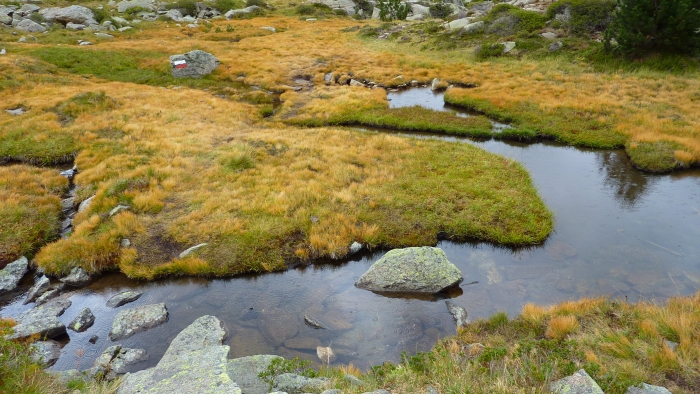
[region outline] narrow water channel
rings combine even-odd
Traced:
[[[526,167],[545,202],[555,215],[555,230],[543,246],[514,250],[489,245],[442,241],[438,245],[462,271],[465,279],[461,289],[449,295],[455,303],[467,308],[471,320],[501,311],[516,315],[525,303],[549,304],[587,296],[614,295],[633,301],[647,298],[661,302],[674,295],[691,295],[700,289],[700,170],[693,170],[665,175],[644,174],[632,167],[623,151],[581,149],[546,143],[524,144],[498,141],[474,142],[465,138],[412,135],[417,137],[438,138],[475,145],[519,161]],[[336,264],[318,265],[279,273],[214,280],[179,278],[148,282],[135,282],[119,274],[104,275],[71,298],[73,304],[60,319],[67,324],[85,307],[90,307],[97,318],[94,326],[83,333],[68,332],[61,357],[51,370],[87,369],[104,349],[114,344],[107,338],[116,310],[105,307],[106,299],[119,292],[135,288],[146,292],[139,300],[122,308],[165,302],[170,314],[168,323],[119,342],[126,347],[147,349],[152,358],[135,366],[135,370],[147,368],[158,361],[175,335],[198,317],[211,313],[224,321],[229,332],[226,344],[231,346],[231,357],[268,353],[317,361],[316,346],[331,346],[338,355],[337,363],[352,363],[363,370],[387,360],[398,361],[402,352],[428,351],[438,339],[455,333],[454,323],[442,300],[388,298],[355,288],[353,284],[384,252],[375,252]],[[392,106],[422,105],[443,111],[442,96],[421,88],[388,94]],[[13,316],[27,309],[21,296],[2,305],[0,315]],[[303,315],[308,313],[329,326],[327,330],[316,330],[304,324]],[[33,278],[24,278],[23,286],[28,289]],[[87,342],[92,335],[100,336],[96,344]]]

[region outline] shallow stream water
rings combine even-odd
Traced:
[[[633,168],[622,150],[599,150],[572,148],[548,143],[525,144],[495,141],[477,142],[464,138],[410,134],[415,137],[436,138],[476,145],[489,151],[518,160],[527,168],[544,201],[555,214],[556,228],[544,245],[517,251],[484,243],[474,244],[443,241],[438,244],[465,275],[463,286],[447,296],[468,310],[471,320],[501,311],[516,315],[525,303],[550,304],[569,299],[607,294],[631,300],[654,299],[661,302],[671,296],[694,294],[700,285],[700,169],[663,175],[648,175]],[[103,275],[71,297],[72,305],[59,319],[68,324],[84,307],[90,307],[97,318],[94,326],[83,333],[68,332],[61,357],[51,370],[87,369],[105,348],[114,344],[107,337],[117,310],[164,301],[170,314],[168,323],[118,342],[127,347],[147,349],[151,359],[135,366],[134,370],[150,367],[158,361],[175,335],[198,317],[211,313],[224,321],[230,335],[224,344],[231,345],[231,357],[268,353],[317,361],[316,346],[331,346],[338,355],[337,363],[352,363],[363,370],[386,360],[398,362],[401,352],[428,351],[438,339],[455,333],[455,325],[442,299],[415,299],[389,298],[355,288],[354,281],[385,253],[376,252],[338,263],[312,266],[279,273],[223,279],[174,278],[152,282],[135,282],[120,274]],[[414,89],[388,94],[392,106],[422,105],[443,111],[442,94],[434,94],[428,89]],[[132,289],[146,291],[138,301],[116,309],[106,308],[105,303],[113,294]],[[23,294],[1,303],[1,316],[14,316],[32,305],[22,306]],[[303,314],[310,314],[328,326],[327,330],[316,330],[304,324]],[[24,290],[31,285],[33,278],[23,280]],[[100,336],[96,344],[87,342],[92,335]]]

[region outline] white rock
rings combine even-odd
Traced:
[[[541,36],[547,39],[548,39],[552,40],[557,38],[557,34],[556,34],[552,32],[544,32],[546,33],[541,33]]]
[[[179,258],[183,258],[186,257],[195,251],[203,247],[208,245],[207,243],[204,243],[191,247],[180,253]]]
[[[267,26],[263,27],[261,27],[261,29],[270,31],[274,33],[275,31],[276,33],[276,28]]]
[[[516,45],[516,43],[511,41],[512,42],[503,42],[502,44],[504,47],[503,54],[507,53],[514,49]]]

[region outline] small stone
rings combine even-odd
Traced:
[[[24,302],[25,305],[36,300],[42,294],[49,290],[50,285],[50,281],[46,276],[42,276],[30,289]]]
[[[80,46],[85,46],[94,45],[91,42],[87,41],[83,41],[78,44]]]
[[[57,288],[55,288],[47,291],[38,298],[35,301],[35,305],[38,306],[44,304],[50,300],[54,298],[59,295],[61,290]]]
[[[451,301],[447,300],[446,303],[448,310],[452,315],[456,325],[458,329],[468,326],[467,318],[468,314],[465,308],[459,306],[455,304]]]
[[[563,43],[560,41],[553,43],[549,46],[548,50],[551,52],[557,51],[563,47]]]
[[[202,243],[195,246],[191,247],[180,253],[179,258],[184,258],[191,254],[197,250],[203,247],[209,245],[206,243]]]
[[[26,111],[24,108],[20,107],[19,108],[6,110],[6,112],[12,115],[18,116],[21,115],[22,115],[27,112]]]
[[[131,243],[129,239],[127,238],[123,238],[125,239],[122,239],[120,244],[122,248],[127,248],[131,246]]]
[[[306,324],[316,329],[325,329],[326,327],[317,320],[314,318],[308,315],[304,315],[304,320]]]
[[[504,54],[508,53],[514,49],[516,45],[516,43],[511,41],[512,42],[503,42],[502,44],[504,48],[503,51]]]
[[[36,336],[40,338],[52,338],[66,333],[66,327],[57,317],[70,307],[71,301],[59,298],[50,301],[43,305],[35,307],[22,313],[13,319],[18,323],[13,327],[14,333],[6,338],[10,339],[14,339],[31,337]]]
[[[557,34],[552,32],[544,32],[546,33],[541,33],[541,36],[547,39],[548,39],[552,40],[557,38]]]
[[[273,360],[285,360],[281,357],[273,355],[255,355],[233,359],[228,362],[227,372],[229,376],[241,389],[245,393],[267,393],[269,388],[268,383],[259,378],[259,374],[266,371]]]
[[[69,275],[63,278],[58,280],[70,286],[82,286],[88,283],[90,279],[87,273],[83,268],[79,267],[74,267],[71,271]]]
[[[68,328],[74,331],[78,332],[82,332],[86,330],[91,326],[92,326],[95,320],[95,317],[89,308],[84,308],[80,313],[68,326]]]
[[[110,367],[111,371],[113,371],[118,374],[123,374],[127,372],[128,367],[135,364],[148,360],[150,356],[144,349],[138,349],[122,348],[119,352],[111,362]]]
[[[344,379],[352,385],[357,386],[359,386],[363,384],[362,380],[361,380],[353,375],[349,374],[345,374]]]
[[[641,386],[636,387],[634,386],[629,387],[624,394],[671,394],[671,390],[670,392],[666,387],[650,385],[642,382]]]
[[[27,41],[26,37],[20,37],[18,40],[19,43],[23,43]]]
[[[212,73],[220,65],[220,61],[213,55],[207,52],[199,50],[195,50],[187,53],[170,56],[170,63],[172,76],[176,78],[198,78]]]
[[[366,85],[365,84],[354,79],[351,79],[350,82],[350,86],[366,87]]]
[[[261,27],[261,29],[273,32],[273,33],[276,32],[276,28],[267,26],[263,27]]]
[[[110,211],[109,216],[111,217],[115,215],[121,211],[129,209],[129,206],[122,205],[118,205]]]
[[[603,390],[600,387],[586,372],[583,368],[572,375],[551,383],[550,388],[550,392],[557,394],[604,394]]]
[[[78,208],[78,213],[82,213],[83,212],[88,208],[92,201],[95,197],[95,194],[87,199],[81,202]]]
[[[141,297],[145,293],[136,291],[126,291],[113,296],[109,299],[106,304],[107,307],[115,308],[126,304],[134,301]]]
[[[284,373],[275,378],[274,391],[282,391],[290,393],[294,393],[315,392],[320,391],[321,388],[328,383],[328,379],[322,378],[309,378],[291,373]]]
[[[114,37],[115,36],[105,33],[94,33],[95,36],[101,38],[113,39]]]
[[[664,340],[665,345],[670,349],[675,352],[678,346],[678,343],[667,340]]]
[[[88,342],[92,344],[95,344],[99,338],[97,335],[92,335],[94,336],[91,336]]]
[[[3,48],[1,49],[0,50],[0,55],[4,55],[6,54],[6,50],[7,49]]]

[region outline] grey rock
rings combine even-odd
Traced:
[[[427,390],[426,390],[428,394],[439,394],[437,390],[432,386],[427,386]]]
[[[117,9],[120,14],[132,8],[139,7],[149,10],[155,10],[152,0],[124,0],[117,3]]]
[[[0,51],[0,55],[4,55],[6,54],[6,50],[5,48],[1,48]]]
[[[457,19],[450,22],[444,26],[450,30],[458,30],[463,28],[471,24],[474,20],[475,19],[471,17],[467,17],[465,18]]]
[[[675,352],[678,346],[678,343],[667,340],[664,340],[665,345],[670,349]]]
[[[557,394],[604,394],[602,390],[596,382],[588,375],[583,368],[572,375],[551,383],[550,388],[550,392]]]
[[[100,337],[96,335],[92,335],[88,341],[89,343],[94,344],[96,343],[99,338]]]
[[[0,270],[0,294],[15,290],[19,282],[26,273],[28,269],[28,259],[24,256],[7,265],[4,269]]]
[[[27,41],[26,37],[20,37],[18,40],[19,43],[27,42]]]
[[[61,298],[57,298],[43,305],[35,307],[18,315],[15,319],[18,324],[13,327],[14,333],[6,337],[12,339],[24,338],[36,335],[42,338],[52,338],[66,333],[66,327],[57,317],[61,315],[71,305],[71,301]]]
[[[366,87],[366,85],[365,84],[354,79],[351,79],[350,82],[350,86]]]
[[[89,308],[85,307],[79,314],[67,327],[77,332],[82,332],[86,330],[91,326],[92,326],[95,320],[95,317]]]
[[[552,32],[543,32],[545,33],[541,33],[540,35],[545,38],[548,39],[552,40],[557,38],[557,34]]]
[[[244,394],[268,394],[269,384],[261,379],[258,374],[265,371],[272,361],[283,358],[275,355],[256,355],[247,357],[233,359],[228,362],[227,372],[232,381],[236,382]]]
[[[268,26],[264,26],[266,27],[261,27],[261,29],[270,31],[274,33],[276,32],[276,28]]]
[[[17,116],[25,114],[27,112],[24,108],[20,107],[19,107],[15,109],[13,109],[5,110],[5,112],[9,113],[9,114]],[[22,38],[24,38],[23,36]]]
[[[82,30],[86,28],[87,26],[83,24],[77,24],[70,22],[68,23],[67,23],[65,27],[68,29],[75,30]]]
[[[90,278],[86,271],[80,267],[73,267],[69,275],[63,278],[58,280],[70,286],[81,286],[86,284],[89,282]]]
[[[321,323],[317,320],[311,316],[305,314],[304,316],[304,320],[306,324],[316,329],[325,329],[326,327]]]
[[[80,203],[78,209],[78,213],[81,213],[88,209],[92,201],[95,197],[95,195],[92,196],[85,200]]]
[[[565,45],[560,41],[550,44],[548,49],[551,53],[560,49]]]
[[[36,300],[40,296],[50,289],[50,281],[46,276],[42,276],[29,290],[26,298],[23,304],[27,304]]]
[[[465,308],[459,306],[455,304],[451,301],[447,300],[446,303],[448,310],[452,315],[454,319],[455,323],[458,328],[466,327],[468,323],[467,320],[468,314]]]
[[[116,394],[148,393],[153,394],[170,394],[174,392],[187,393],[202,393],[241,394],[241,389],[232,381],[227,372],[229,347],[220,345],[226,334],[222,324],[215,316],[203,316],[195,321],[175,338],[163,357],[155,367],[134,373],[129,373],[125,375]]]
[[[74,197],[71,197],[61,200],[62,213],[68,213],[73,210],[74,202]],[[65,176],[69,179],[73,178],[72,177],[72,173],[71,176]],[[63,172],[60,174],[63,175]]]
[[[123,248],[127,248],[131,246],[131,241],[127,238],[125,238],[121,240],[120,245]]]
[[[349,15],[352,16],[355,14],[355,10],[356,4],[351,0],[312,0],[307,2],[309,3],[322,4],[327,6],[334,10],[342,10]]]
[[[61,347],[59,343],[52,340],[42,341],[35,342],[30,345],[30,356],[32,361],[45,367],[50,367],[57,361],[60,356],[61,351]]]
[[[364,246],[360,243],[355,241],[349,247],[348,255],[352,255],[357,253],[361,251],[363,247]]]
[[[202,243],[195,246],[191,247],[180,253],[179,258],[183,258],[186,257],[194,252],[199,249],[203,247],[209,245],[206,243]]]
[[[61,289],[57,288],[53,288],[48,290],[35,300],[35,306],[38,306],[46,303],[50,300],[56,297],[60,294]]]
[[[169,10],[163,15],[164,17],[172,20],[178,22],[182,21],[183,16],[181,12],[179,10],[175,9],[170,9],[172,10]]]
[[[86,46],[93,45],[93,43],[88,41],[82,41],[77,45],[82,46]]]
[[[322,378],[306,378],[306,377],[291,373],[286,373],[276,377],[274,380],[274,385],[273,387],[275,391],[283,391],[292,394],[299,394],[311,391],[318,391],[324,387],[328,383],[328,379]]]
[[[352,385],[359,386],[363,384],[362,380],[350,374],[345,374],[344,379]]]
[[[485,27],[485,22],[483,21],[477,21],[477,22],[466,24],[462,29],[463,32],[469,34],[475,33],[480,31],[484,29]]]
[[[119,24],[120,24],[120,26],[128,25],[129,23],[129,21],[123,18],[116,16],[115,16],[111,18],[112,20],[113,21]]]
[[[113,296],[107,301],[106,306],[108,307],[115,308],[126,304],[135,301],[143,295],[143,292],[133,291],[127,291],[120,293]]]
[[[628,394],[671,394],[671,391],[670,391],[664,387],[651,385],[642,382],[641,386],[637,387],[632,386],[627,389],[625,393]]]
[[[69,23],[85,25],[90,25],[97,24],[92,11],[87,7],[75,5],[63,8],[55,7],[42,9],[39,13],[41,15],[50,23],[59,23],[66,25]]]
[[[149,354],[143,349],[139,349],[121,348],[119,352],[110,363],[110,370],[118,374],[122,374],[126,373],[128,368],[131,366],[147,360],[150,358]]]
[[[173,77],[180,78],[186,77],[193,78],[198,78],[211,73],[219,66],[220,62],[216,57],[209,53],[199,50],[195,50],[188,53],[170,56],[170,60],[171,70]]]
[[[386,292],[436,293],[457,285],[464,279],[459,269],[448,260],[444,252],[440,248],[426,247],[412,247],[408,248],[391,250],[371,266],[369,270],[359,278],[355,285],[360,288],[373,291]]]
[[[231,19],[241,15],[249,14],[260,10],[261,8],[253,5],[242,9],[230,10],[224,14],[225,18],[227,19]]]
[[[506,53],[508,53],[514,49],[516,45],[516,43],[511,41],[512,42],[503,42],[502,44],[504,48],[503,51],[504,55]]]
[[[23,19],[14,27],[18,30],[35,33],[40,33],[48,30],[43,26],[35,22],[30,19]]]
[[[115,341],[128,338],[137,333],[144,331],[162,324],[166,322],[168,318],[168,313],[164,303],[146,305],[139,307],[120,311],[115,317],[113,323],[112,328],[109,334],[111,340]]]
[[[102,38],[113,39],[114,37],[115,36],[105,33],[94,33],[96,37]]]
[[[76,369],[69,369],[71,370],[57,371],[45,371],[52,375],[56,380],[66,386],[69,382],[80,380],[86,381],[87,376],[82,373]]]
[[[130,209],[129,208],[129,206],[122,205],[118,205],[110,211],[109,216],[111,217],[124,210]]]
[[[424,16],[429,17],[431,16],[430,12],[430,8],[419,4],[410,4],[411,9],[414,15],[420,15]]]
[[[126,27],[122,27],[118,29],[117,30],[117,31],[122,32],[127,31],[132,29],[132,27],[128,26],[124,26]]]
[[[341,394],[341,390],[337,389],[329,389],[331,390],[326,390],[320,393],[323,394]]]
[[[116,357],[122,349],[122,345],[114,345],[107,348],[98,356],[93,365],[95,367],[100,367],[104,369],[108,369],[111,363]]]

